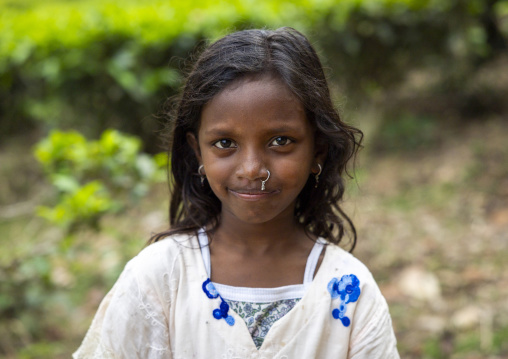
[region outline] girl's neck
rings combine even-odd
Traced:
[[[210,244],[211,266],[211,280],[226,285],[257,288],[271,288],[302,283],[308,256],[314,244],[309,238],[304,229],[292,216],[281,221],[281,218],[260,224],[241,222],[234,218],[229,218],[222,216],[220,224],[210,235],[212,240]]]
[[[310,241],[305,232],[304,228],[293,218],[285,220],[280,220],[259,224],[247,223],[231,220],[226,216],[221,218],[221,223],[211,235],[212,239],[212,247],[214,241],[219,242],[221,246],[227,246],[229,249],[239,253],[244,253],[264,255],[274,253],[294,247],[298,243]]]

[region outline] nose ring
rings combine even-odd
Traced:
[[[262,185],[261,187],[261,191],[264,191],[265,189],[265,185],[268,180],[269,180],[270,176],[270,172],[271,171],[267,170],[268,175],[266,179],[261,181]]]

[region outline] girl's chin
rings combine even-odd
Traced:
[[[253,202],[245,201],[246,206],[231,208],[228,209],[224,207],[221,216],[221,222],[236,222],[241,225],[269,225],[273,224],[279,226],[289,222],[294,223],[294,209],[289,210],[285,210],[281,208],[277,208],[265,206],[257,206],[256,203],[262,204],[264,202]]]

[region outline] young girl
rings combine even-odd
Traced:
[[[240,31],[220,39],[203,52],[189,76],[172,121],[170,230],[154,237],[151,244],[129,262],[115,285],[103,301],[75,358],[399,358],[387,305],[372,276],[365,266],[338,245],[349,229],[353,248],[356,241],[354,226],[339,205],[344,193],[344,175],[347,164],[360,146],[361,132],[342,122],[333,106],[321,64],[315,51],[303,35],[289,27],[273,31],[263,30]]]

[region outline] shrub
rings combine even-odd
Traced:
[[[145,148],[156,153],[159,149],[155,134],[161,128],[156,118],[165,99],[178,93],[189,56],[207,39],[214,39],[232,30],[253,27],[293,26],[309,35],[324,54],[343,90],[350,96],[364,98],[400,81],[408,71],[416,66],[428,66],[440,68],[451,91],[459,92],[473,67],[505,50],[508,27],[501,20],[508,10],[505,2],[493,0],[450,0],[440,1],[418,0],[319,0],[277,1],[259,0],[254,3],[237,0],[219,4],[208,0],[188,2],[134,1],[117,2],[113,0],[102,2],[85,0],[69,2],[4,2],[0,14],[0,129],[2,135],[38,128],[48,131],[54,128],[74,128],[90,136],[96,136],[107,128],[114,128],[141,136]]]
[[[164,180],[163,162],[164,154],[156,159],[144,153],[140,153],[141,141],[137,138],[125,135],[115,130],[106,130],[98,141],[87,141],[80,133],[54,131],[46,138],[40,141],[35,148],[35,155],[43,167],[45,174],[58,193],[58,202],[54,207],[40,206],[38,214],[53,223],[63,227],[71,234],[76,228],[82,225],[98,228],[100,218],[106,213],[119,211],[132,201],[140,198],[146,194],[151,183]]]

